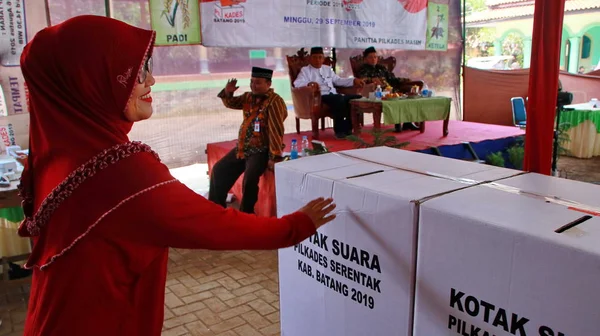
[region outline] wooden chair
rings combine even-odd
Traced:
[[[358,55],[350,57],[350,61],[353,74],[354,77],[359,78],[358,74],[361,67],[364,63],[364,59],[362,55]],[[403,93],[407,93],[411,91],[412,86],[417,85],[421,90],[424,85],[424,81],[409,81],[397,87],[393,87],[398,91]],[[379,56],[378,64],[385,66],[389,72],[393,72],[397,63],[396,58],[392,56],[385,58]]]
[[[287,55],[288,72],[291,84],[292,97],[294,108],[296,123],[296,131],[300,134],[300,119],[311,119],[312,135],[313,139],[319,139],[319,120],[321,120],[321,129],[325,130],[325,117],[333,117],[329,107],[321,102],[321,96],[319,92],[315,93],[314,88],[309,86],[298,88],[294,87],[294,82],[303,67],[309,65],[309,54],[302,48],[294,55]],[[356,93],[357,89],[353,88],[344,88],[336,87],[337,92],[342,94],[347,93]],[[324,64],[335,68],[335,63],[331,57],[325,57]]]

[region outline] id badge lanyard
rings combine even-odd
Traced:
[[[254,120],[254,131],[255,133],[259,133],[260,131],[260,120],[259,122],[258,115]]]
[[[261,114],[263,110],[264,109],[259,109],[256,116],[253,121],[253,132],[256,133],[260,133],[261,131],[261,123],[259,117]]]
[[[261,131],[261,123],[259,117],[263,111],[263,108],[259,108],[259,109],[256,116],[253,121],[253,132],[256,133],[260,133]],[[253,109],[254,101],[253,101],[251,106],[251,110]]]

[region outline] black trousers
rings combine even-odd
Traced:
[[[334,133],[343,133],[348,132],[352,130],[352,121],[350,113],[351,111],[350,100],[362,98],[360,95],[350,95],[332,94],[322,95],[322,103],[328,105],[332,111],[333,118],[334,122]]]
[[[226,208],[226,201],[228,193],[242,173],[244,173],[242,189],[242,198],[240,208],[241,212],[254,213],[254,207],[258,199],[259,183],[259,179],[268,167],[268,152],[254,154],[244,159],[238,159],[236,156],[238,148],[234,148],[214,165],[211,171],[209,193],[209,200]]]

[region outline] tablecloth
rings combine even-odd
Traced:
[[[585,109],[563,110],[560,117],[560,124],[568,123],[569,127],[567,131],[570,141],[561,145],[569,151],[569,155],[580,158],[590,158],[594,156],[600,156],[600,109]]]
[[[21,207],[16,207],[12,208],[8,208],[0,209],[0,256],[6,257],[30,253],[31,251],[30,240],[27,238],[22,238],[18,236],[17,231],[20,223],[24,217],[23,212]]]
[[[435,97],[423,98],[420,97],[416,98],[409,98],[393,100],[382,100],[382,111],[384,124],[401,124],[407,122],[417,122],[439,120],[443,120],[447,119],[450,113],[451,103],[451,98],[445,97]]]

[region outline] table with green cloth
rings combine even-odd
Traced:
[[[23,238],[18,235],[18,228],[24,217],[23,211],[21,207],[16,207],[12,208],[6,208],[0,209],[0,257],[8,257],[30,253],[31,249],[29,238]]]
[[[568,151],[568,155],[580,158],[590,158],[596,156],[600,156],[600,108],[592,108],[588,103],[564,106],[568,109],[561,111],[559,124],[568,125],[566,130],[569,140],[561,145],[565,149]]]
[[[17,232],[19,226],[24,217],[23,211],[21,207],[21,200],[19,196],[17,187],[20,181],[11,181],[10,186],[0,187],[0,257],[9,257],[25,255],[31,252],[30,238],[21,238]]]
[[[375,122],[376,129],[379,125],[379,115],[383,115],[383,120],[384,124],[394,125],[409,122],[416,122],[420,123],[420,130],[422,134],[425,130],[425,121],[443,120],[443,135],[448,136],[448,126],[451,104],[451,97],[425,97],[403,98],[388,100],[380,100],[364,98],[356,99],[351,101],[353,126],[355,126],[355,133],[360,133],[360,123],[356,122],[361,118],[362,113],[373,113]]]

